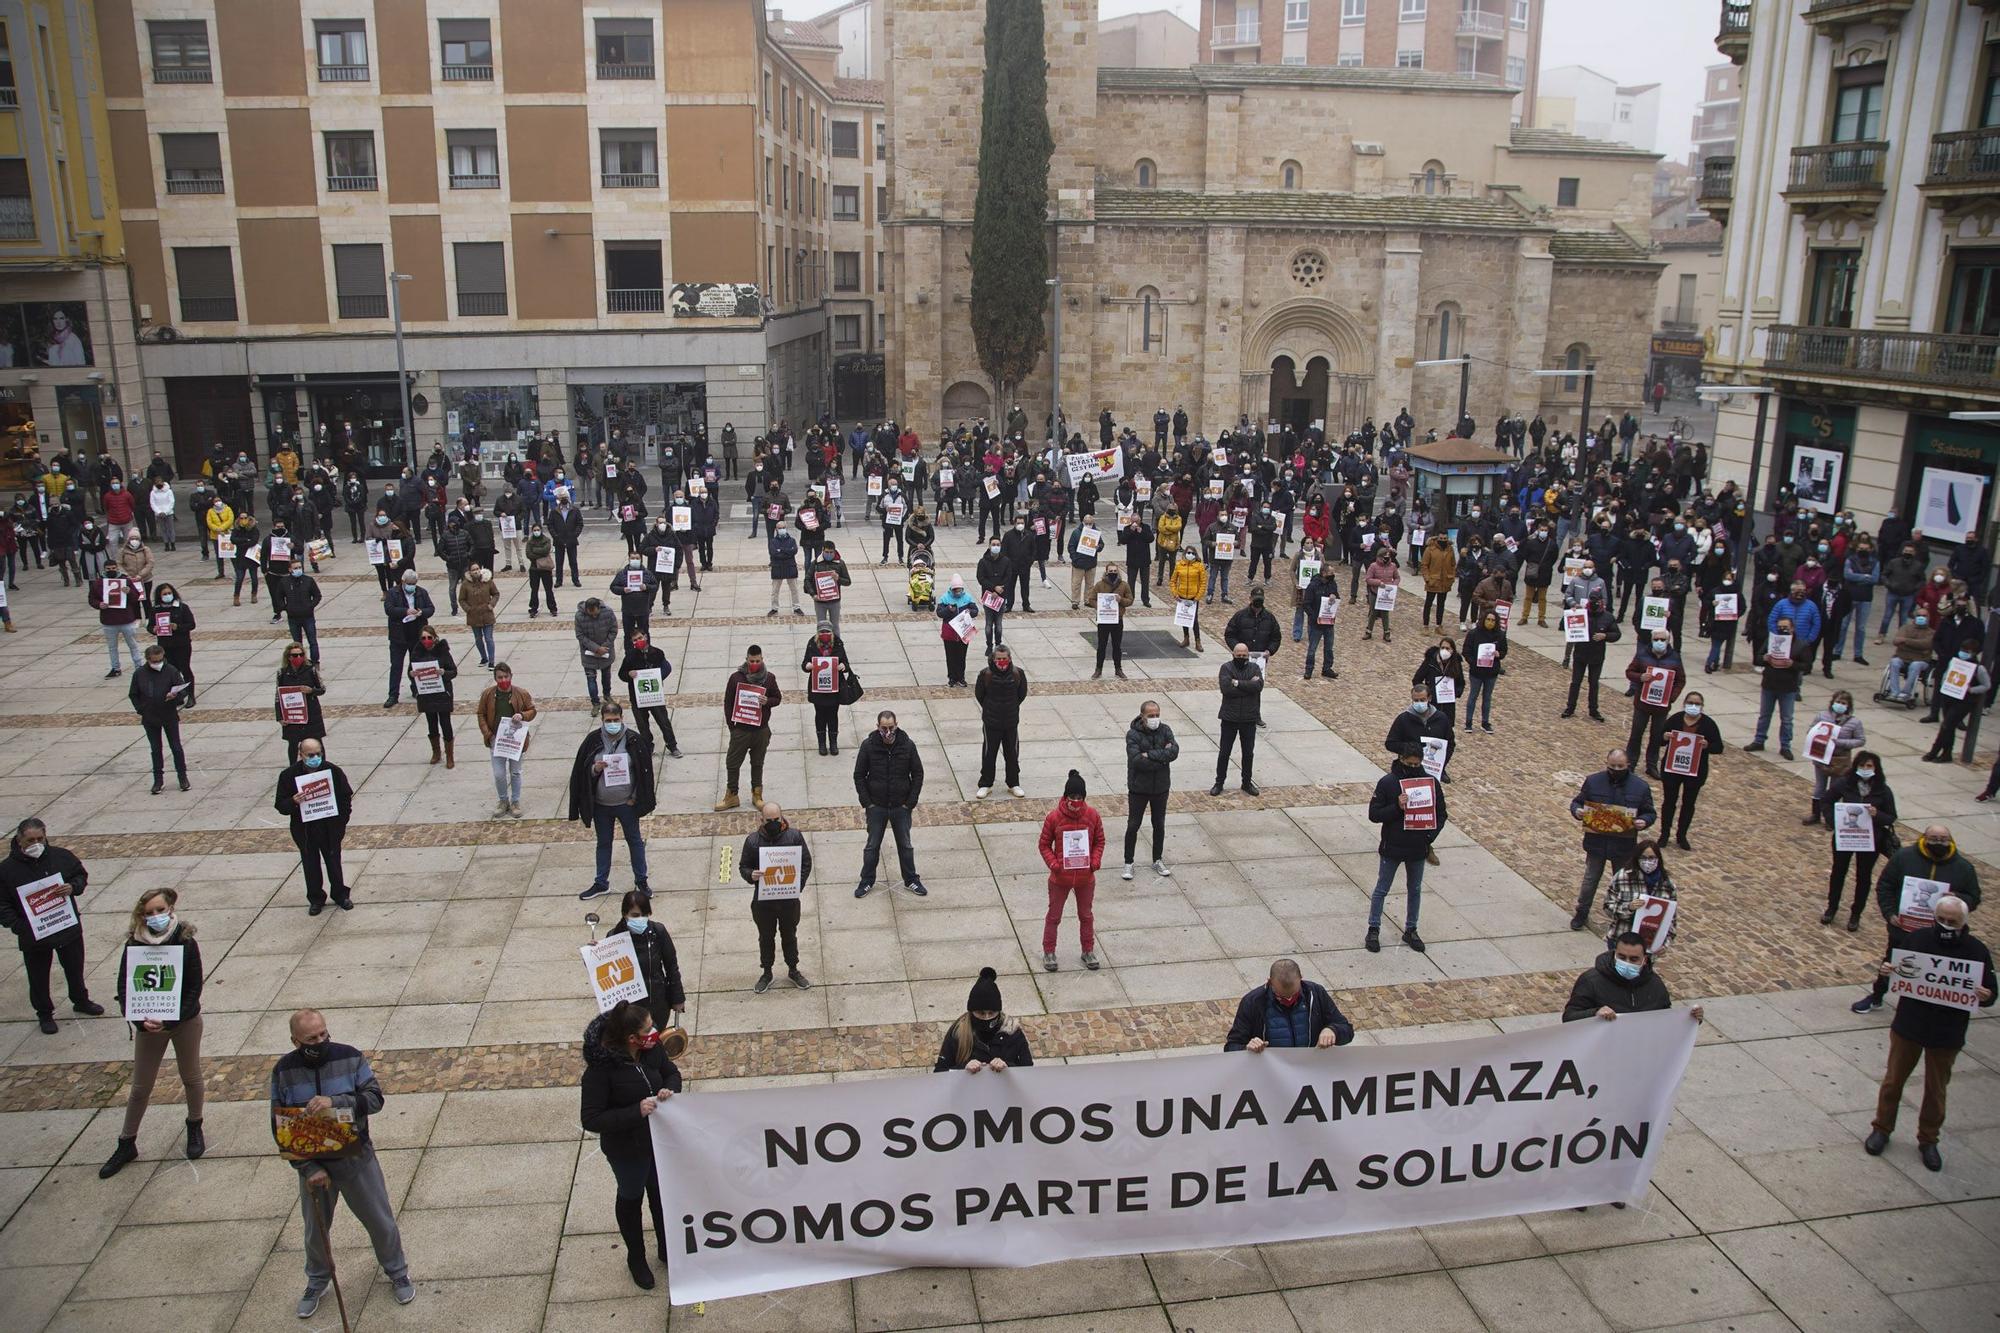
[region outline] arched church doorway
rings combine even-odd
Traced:
[[[986,388],[973,381],[960,381],[950,386],[943,396],[943,410],[946,423],[952,425],[980,418],[991,419],[991,398]]]
[[[1302,434],[1317,421],[1325,421],[1327,414],[1328,390],[1331,367],[1326,357],[1316,356],[1308,357],[1302,373],[1289,355],[1280,354],[1271,363],[1268,415]]]

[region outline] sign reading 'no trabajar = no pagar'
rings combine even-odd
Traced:
[[[1477,1040],[1410,1046],[1246,1053],[878,1080],[820,1087],[808,1101],[781,1089],[673,1097],[650,1120],[665,1198],[672,1303],[686,1304],[920,1266],[1023,1266],[1085,1257],[1270,1242],[1475,1219],[1640,1198],[1648,1185],[1698,1026],[1685,1010],[1578,1023]]]

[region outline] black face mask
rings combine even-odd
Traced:
[[[1003,1021],[1001,1017],[997,1015],[990,1019],[972,1018],[972,1026],[975,1034],[982,1039],[989,1040],[998,1035]]]
[[[1629,768],[1606,768],[1607,776],[1614,782],[1622,782],[1629,773]]]
[[[310,1067],[317,1067],[323,1064],[327,1054],[326,1043],[299,1046],[300,1059]]]
[[[765,837],[773,839],[781,835],[785,828],[783,820],[771,820],[763,822],[762,831]]]

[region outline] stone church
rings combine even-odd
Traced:
[[[1097,68],[1095,0],[1044,0],[1049,68],[1053,273],[1060,278],[1060,385],[1066,415],[1085,431],[1102,407],[1142,427],[1156,407],[1183,405],[1197,428],[1211,434],[1239,417],[1324,423],[1337,436],[1372,414],[1378,423],[1407,404],[1420,423],[1447,428],[1457,408],[1460,368],[1415,362],[1470,356],[1469,408],[1485,429],[1502,409],[1572,427],[1582,405],[1584,376],[1536,376],[1536,369],[1594,367],[1592,418],[1640,404],[1659,270],[1648,245],[1654,153],[1510,123],[1511,90],[1493,81],[1426,70],[1229,65],[1171,69]],[[983,6],[975,0],[898,0],[887,12],[892,199],[888,212],[887,393],[890,414],[929,435],[943,424],[1007,411],[979,364],[969,323],[970,222],[976,190],[983,65]],[[1014,396],[1040,423],[1052,398],[1048,356]]]

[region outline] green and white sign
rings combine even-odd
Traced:
[[[135,945],[125,950],[125,992],[124,1017],[131,1022],[155,1021],[176,1022],[180,1020],[185,972],[184,945],[145,946]]]

